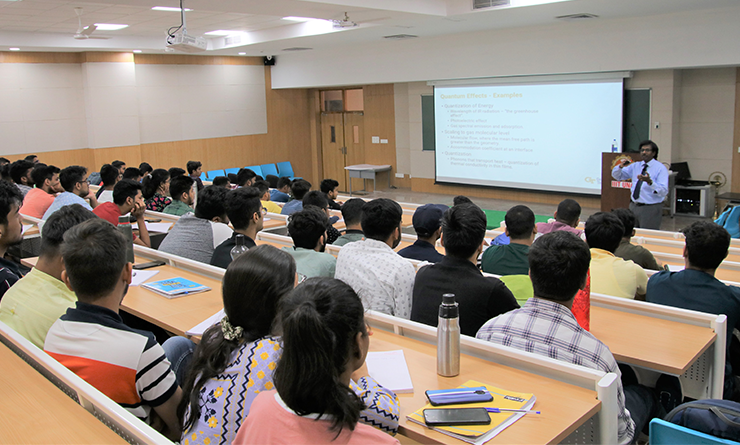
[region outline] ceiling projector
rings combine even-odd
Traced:
[[[202,37],[195,37],[190,35],[185,32],[181,32],[170,36],[167,40],[167,48],[188,53],[199,53],[207,50],[207,41]]]

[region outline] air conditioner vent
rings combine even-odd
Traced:
[[[399,34],[395,35],[384,36],[383,39],[399,40],[416,38],[419,36],[407,34]]]
[[[289,47],[291,48],[286,48],[281,51],[284,51],[286,52],[291,51],[306,51],[311,50],[314,48],[304,47]]]
[[[473,0],[473,10],[485,9],[498,7],[509,6],[510,4],[510,0]]]
[[[573,14],[554,17],[557,19],[566,20],[570,21],[577,20],[591,19],[598,18],[598,16],[594,14],[588,13],[576,13],[578,14]]]

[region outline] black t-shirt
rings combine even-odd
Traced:
[[[443,294],[452,293],[459,305],[460,323],[461,334],[475,336],[479,328],[491,318],[520,307],[512,293],[499,279],[492,277],[484,277],[474,264],[469,261],[445,256],[441,262],[421,268],[416,275],[413,292],[411,320],[437,327],[438,313]]]
[[[19,264],[0,257],[0,299],[4,296],[5,292],[16,282],[28,273],[29,269]]]
[[[234,232],[231,237],[220,244],[214,251],[210,264],[216,266],[227,269],[232,260],[230,253],[232,248],[236,246],[236,240],[238,233]],[[245,241],[245,246],[250,249],[256,246],[256,243],[248,236],[244,235]]]

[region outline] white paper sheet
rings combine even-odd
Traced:
[[[134,270],[132,274],[132,279],[131,286],[137,286],[152,278],[154,276],[160,271],[156,270],[150,271],[146,270]]]
[[[393,351],[368,352],[366,362],[370,376],[374,379],[381,385],[397,393],[413,393],[413,385],[408,367],[404,355],[403,350],[397,350]]]
[[[210,327],[219,322],[225,315],[223,308],[215,314],[210,317],[197,325],[186,332],[186,334],[193,336],[202,336],[205,331]]]
[[[170,229],[173,223],[169,222],[159,222],[157,223],[145,222],[148,231],[150,232],[167,233]]]

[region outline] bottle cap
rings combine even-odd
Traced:
[[[443,294],[442,299],[442,304],[447,305],[453,305],[456,303],[455,298],[455,294],[447,293],[449,294]]]

